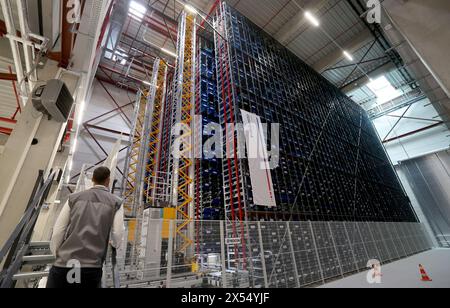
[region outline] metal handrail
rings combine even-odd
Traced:
[[[19,271],[22,265],[22,259],[27,252],[29,247],[29,243],[37,220],[39,216],[42,206],[50,191],[52,184],[55,179],[58,172],[54,170],[44,183],[41,170],[27,209],[24,214],[21,220],[8,239],[0,251],[0,264],[7,255],[8,259],[5,264],[4,268],[0,274],[0,288],[10,288],[14,286],[13,275]]]

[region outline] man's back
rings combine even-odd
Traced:
[[[69,197],[68,206],[70,210],[69,221],[65,228],[64,238],[60,245],[56,242],[54,247],[57,259],[55,266],[60,267],[69,267],[68,262],[74,260],[80,263],[82,268],[101,268],[103,263],[107,247],[111,229],[113,228],[114,220],[117,212],[121,206],[121,200],[115,196],[108,192],[107,188],[102,186],[95,186],[94,188],[80,193],[74,194]]]
[[[106,167],[99,167],[94,170],[92,181],[95,186],[91,189],[83,192],[70,195],[67,203],[63,208],[54,227],[50,250],[56,255],[56,262],[50,271],[46,288],[99,288],[101,284],[103,263],[105,259],[109,240],[111,235],[111,244],[115,249],[120,246],[124,236],[124,214],[121,200],[108,191],[111,180],[111,171]],[[74,280],[68,276],[74,268],[80,267],[78,279]]]

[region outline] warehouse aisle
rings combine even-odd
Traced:
[[[320,288],[450,288],[450,249],[437,249],[432,251],[427,252],[387,265],[382,268],[382,284],[368,285],[366,278],[367,272],[352,276],[342,280],[331,283]],[[419,269],[419,264],[423,265],[432,282],[422,282]]]

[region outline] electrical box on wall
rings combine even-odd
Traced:
[[[72,96],[65,83],[60,80],[54,79],[48,81],[45,85],[37,86],[34,90],[32,96],[32,102],[35,109],[48,116],[49,120],[54,120],[62,123],[67,121],[70,115],[74,101]]]

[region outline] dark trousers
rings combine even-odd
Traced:
[[[71,268],[66,268],[52,267],[49,274],[47,285],[46,287],[49,289],[94,289],[101,288],[102,274],[103,274],[102,269],[96,269],[82,268],[80,274],[80,283],[70,283],[67,277],[69,273],[69,278],[74,278],[73,271],[75,270]]]

